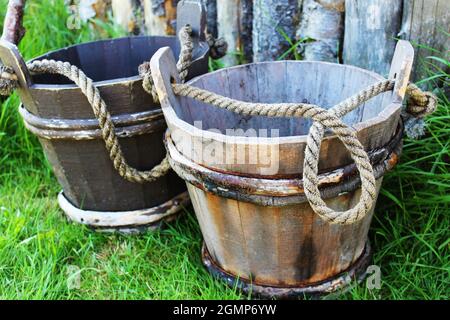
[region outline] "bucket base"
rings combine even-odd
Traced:
[[[345,271],[335,276],[320,282],[306,286],[296,287],[275,287],[252,284],[247,281],[238,278],[219,267],[210,255],[204,243],[202,249],[202,262],[211,275],[224,282],[230,287],[237,288],[247,295],[250,294],[253,298],[270,299],[295,299],[308,297],[311,298],[318,298],[325,295],[329,295],[338,291],[342,293],[348,290],[352,287],[352,282],[356,280],[359,283],[363,281],[367,274],[366,272],[367,268],[370,264],[372,256],[369,242],[367,241],[363,252],[356,262]]]
[[[189,194],[185,192],[158,206],[150,208],[131,211],[119,211],[111,212],[83,210],[76,207],[67,199],[62,191],[58,194],[58,202],[60,207],[69,219],[75,222],[86,225],[98,232],[117,232],[125,234],[137,234],[160,229],[164,223],[175,220],[180,214],[181,210],[190,203]]]

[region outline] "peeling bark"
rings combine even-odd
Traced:
[[[5,17],[3,31],[1,39],[12,43],[18,45],[21,40],[25,34],[25,29],[22,24],[23,20],[24,10],[26,0],[9,0],[7,11]]]
[[[255,62],[275,60],[291,47],[285,37],[294,40],[299,18],[299,11],[298,0],[255,0],[253,6],[253,57]]]
[[[354,65],[380,73],[382,75],[387,75],[389,70],[397,40],[395,39],[400,31],[402,15],[402,0],[377,0],[369,1],[345,0],[345,22],[344,49],[343,53],[344,63]]]
[[[338,62],[342,48],[344,29],[344,22],[345,0],[304,0],[302,10],[300,27],[297,34],[298,38],[311,38],[312,42],[305,43],[302,47],[303,55],[306,60],[313,60],[334,62]]]

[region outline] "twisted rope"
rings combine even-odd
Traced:
[[[189,24],[180,29],[179,36],[181,47],[179,59],[177,63],[177,69],[179,73],[180,79],[183,83],[186,79],[188,74],[188,70],[192,63],[194,44],[192,38],[192,28]],[[145,62],[139,66],[139,73],[143,80],[143,87],[145,91],[151,95],[155,103],[159,103],[159,99],[153,80],[150,66],[150,62]]]
[[[228,46],[228,45],[224,38],[218,38],[216,39],[211,33],[207,33],[205,34],[206,38],[206,42],[207,42],[210,49],[210,57],[215,60],[219,59],[223,57],[227,54]]]
[[[337,224],[351,224],[360,220],[371,210],[376,197],[376,187],[373,169],[368,156],[353,130],[343,123],[339,118],[357,107],[362,103],[379,94],[393,89],[395,83],[391,80],[386,80],[375,84],[342,102],[328,111],[316,105],[301,103],[282,103],[272,104],[243,102],[229,98],[185,84],[173,84],[173,90],[176,95],[188,97],[224,109],[243,115],[275,117],[298,117],[311,118],[314,122],[307,139],[307,146],[305,151],[304,170],[303,179],[304,177],[305,194],[313,210],[326,221]],[[335,211],[327,206],[321,197],[318,187],[318,162],[321,143],[325,127],[330,128],[338,137],[350,153],[360,174],[362,190],[359,203],[354,207],[346,211]]]
[[[83,72],[76,67],[66,62],[50,60],[43,60],[41,61],[35,61],[28,65],[30,72],[35,73],[47,73],[63,75],[75,83],[86,97],[91,106],[95,116],[98,120],[106,147],[108,151],[114,167],[122,177],[129,181],[138,183],[151,182],[165,175],[171,169],[166,155],[162,162],[149,171],[139,171],[129,165],[126,161],[115,132],[115,127],[110,114],[107,109],[107,105],[102,98],[99,91],[94,85],[92,80],[86,76]]]
[[[18,81],[17,77],[12,69],[3,65],[0,62],[0,96],[8,96],[12,94],[12,93],[18,85]]]

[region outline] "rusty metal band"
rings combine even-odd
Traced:
[[[113,212],[101,211],[83,210],[73,205],[65,196],[62,191],[58,196],[58,202],[60,207],[65,213],[69,219],[75,222],[86,225],[100,231],[115,231],[134,230],[153,227],[158,228],[161,223],[171,220],[184,208],[190,203],[188,192],[184,192],[179,195],[160,205],[150,208],[131,211],[117,211]]]
[[[338,291],[345,291],[351,288],[352,284],[362,282],[367,274],[367,268],[370,264],[372,257],[370,243],[367,241],[364,249],[360,257],[346,270],[334,276],[317,283],[295,287],[279,287],[261,284],[252,282],[248,279],[231,274],[220,267],[212,258],[207,249],[205,244],[203,244],[202,251],[202,262],[209,272],[216,278],[226,283],[229,287],[239,289],[245,294],[264,299],[289,299],[319,296],[334,293]]]
[[[102,139],[102,134],[97,119],[44,119],[32,114],[21,104],[19,111],[28,130],[40,138],[51,140],[63,139],[70,140],[87,140]],[[116,134],[121,138],[126,138],[156,132],[162,132],[167,127],[161,109],[154,110],[130,114],[117,115],[112,117],[113,122],[117,129]]]
[[[307,202],[303,187],[303,182],[301,178],[289,179],[267,179],[241,176],[215,171],[204,167],[188,159],[178,151],[168,135],[166,133],[166,146],[170,155],[169,161],[174,171],[187,182],[202,190],[223,197],[265,206],[283,206]],[[335,197],[344,192],[352,192],[360,186],[360,179],[354,163],[320,175],[319,176],[319,185],[322,198],[327,199]],[[368,152],[370,160],[373,166],[375,178],[379,179],[396,165],[402,150],[402,139],[403,127],[401,122],[394,137],[384,146]]]

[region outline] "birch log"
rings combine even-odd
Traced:
[[[290,48],[290,44],[284,37],[294,40],[299,19],[299,11],[298,0],[255,0],[253,4],[253,57],[255,62],[276,60],[286,51]]]
[[[120,25],[126,30],[131,33],[136,34],[143,34],[145,30],[143,17],[141,5],[139,0],[112,0],[111,5],[115,22]]]
[[[431,55],[443,56],[449,59],[450,39],[448,35],[449,31],[450,17],[450,0],[404,0],[403,17],[402,27],[399,36],[403,39],[410,41],[414,44],[420,44],[421,46],[415,46],[416,55],[414,72],[413,73],[413,79],[418,80],[427,76],[426,68],[427,62],[426,57]],[[425,48],[424,46],[432,48],[440,52],[438,52]],[[441,64],[440,67],[445,67]]]
[[[144,7],[145,23],[148,35],[174,35],[176,32],[176,9],[178,0],[143,0]]]
[[[342,48],[344,29],[344,18],[345,0],[304,0],[299,31],[297,35],[300,38],[311,38],[313,42],[306,42],[302,47],[305,60],[314,60],[334,62],[339,62],[340,52]]]
[[[4,20],[3,31],[1,39],[17,45],[25,35],[25,29],[22,24],[23,20],[24,10],[26,0],[10,0],[8,4],[7,11]]]
[[[239,62],[251,60],[251,50],[252,36],[251,32],[252,28],[252,0],[229,0],[225,1],[217,1],[217,17],[218,35],[226,40],[228,44],[228,54],[222,60],[226,66],[230,66],[238,64]],[[240,59],[239,55],[244,55],[244,59]]]
[[[351,64],[374,71],[383,75],[387,75],[397,40],[395,39],[401,28],[402,0],[375,0],[369,1],[345,0],[345,26],[343,60],[345,64]]]

